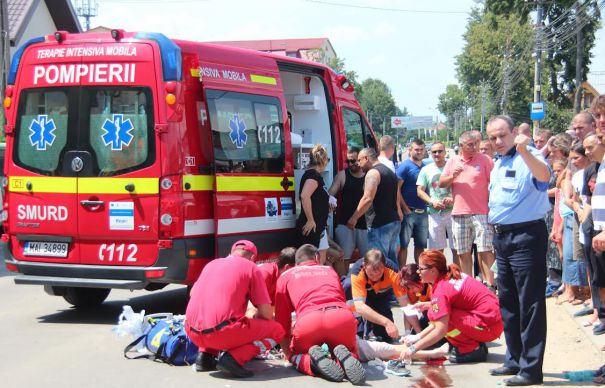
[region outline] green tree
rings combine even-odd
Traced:
[[[448,125],[452,126],[455,120],[455,113],[465,110],[468,105],[468,101],[467,94],[457,85],[451,84],[446,86],[446,91],[439,96],[439,102],[437,107],[440,112],[446,116]]]
[[[374,130],[379,133],[383,133],[393,135],[397,134],[396,129],[390,129],[390,116],[404,116],[408,114],[407,108],[400,109],[396,104],[390,89],[386,83],[379,79],[372,78],[368,78],[361,83],[361,88],[363,92],[358,98],[362,108],[372,123]]]
[[[517,14],[501,15],[474,9],[470,16],[466,32],[463,36],[466,43],[461,54],[457,56],[457,72],[460,85],[469,98],[469,104],[472,109],[472,128],[479,128],[481,113],[485,113],[484,118],[499,113],[507,113],[517,121],[529,121],[529,112],[528,105],[532,98],[533,62],[531,57],[533,45],[533,32],[531,24]]]
[[[545,97],[553,103],[552,107],[554,110],[571,108],[573,104],[573,93],[575,92],[577,48],[578,44],[577,38],[578,26],[581,26],[582,38],[582,67],[580,73],[580,83],[586,81],[591,62],[591,52],[595,44],[595,33],[600,27],[600,8],[597,0],[557,0],[547,4],[544,8],[544,44],[546,59],[545,63],[548,74],[543,83]],[[520,0],[486,0],[486,11],[502,15],[516,14],[523,21],[527,20],[529,13],[535,9],[537,3]]]

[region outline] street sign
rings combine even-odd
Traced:
[[[391,128],[395,129],[398,128],[406,128],[409,130],[428,128],[432,128],[434,124],[433,117],[431,116],[413,116],[409,115],[407,116],[391,116]]]
[[[404,116],[391,116],[391,128],[405,128],[406,126],[406,117]]]
[[[539,101],[541,102],[537,102],[531,103],[530,115],[530,119],[536,121],[543,120],[545,117],[545,109],[544,102]]]

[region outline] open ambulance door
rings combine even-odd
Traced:
[[[270,253],[275,253],[292,244],[293,230],[295,223],[294,182],[289,127],[285,122],[284,101],[278,89],[263,95],[204,88],[210,122],[215,174],[214,199],[217,252],[219,258],[228,255],[232,244],[237,240],[246,239],[253,241],[258,248],[260,260],[267,259]]]

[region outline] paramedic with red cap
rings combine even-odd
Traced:
[[[253,373],[242,366],[255,356],[261,354],[277,345],[285,335],[281,325],[272,320],[271,300],[260,272],[253,261],[257,253],[256,245],[247,240],[240,240],[234,244],[228,257],[214,260],[207,264],[192,289],[186,312],[186,333],[199,348],[196,364],[196,371],[207,371],[216,369],[227,372],[236,377],[250,377]],[[249,318],[245,316],[248,300],[258,309],[257,318]],[[216,361],[219,351],[224,351]]]
[[[286,356],[298,371],[312,376],[319,375],[330,381],[340,381],[345,377],[354,385],[363,384],[365,380],[365,370],[357,358],[357,348],[356,339],[357,321],[347,306],[343,290],[338,275],[331,267],[320,265],[318,261],[319,255],[317,250],[312,244],[304,244],[296,251],[295,258],[296,266],[284,272],[278,279],[275,300],[276,306],[276,320],[283,328],[287,334],[284,338],[281,345]],[[320,347],[325,342],[335,358],[329,358]],[[296,322],[292,330],[292,312],[296,312]]]

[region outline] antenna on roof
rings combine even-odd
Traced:
[[[76,10],[77,15],[85,19],[86,21],[86,31],[90,30],[90,18],[98,15],[98,0],[75,0]]]

